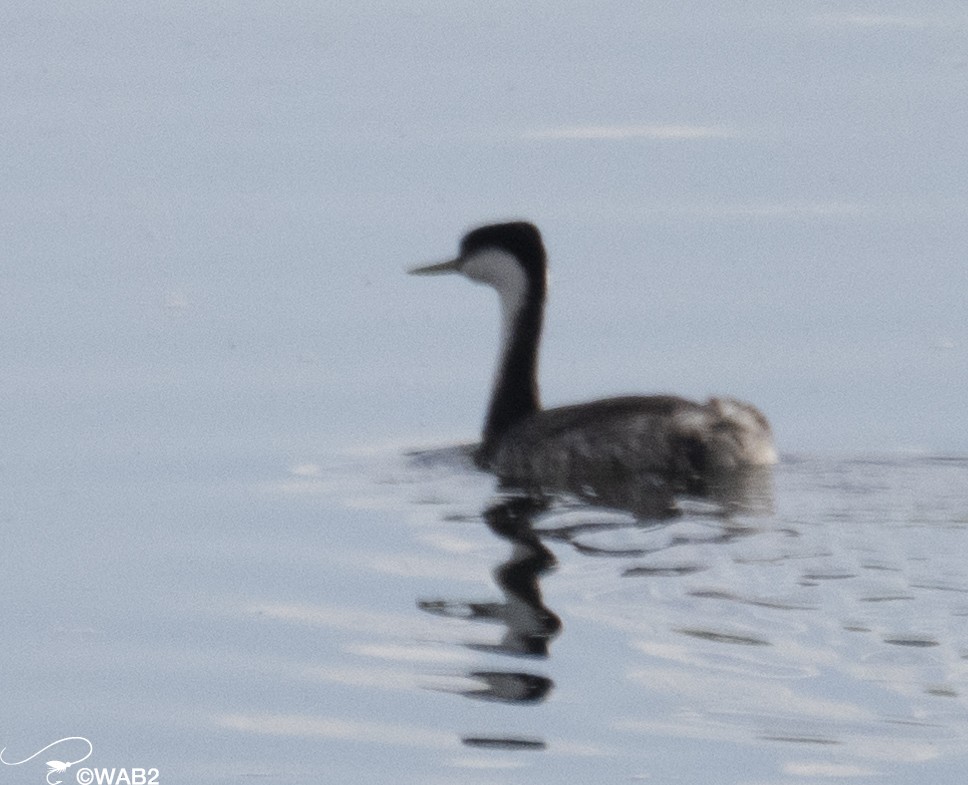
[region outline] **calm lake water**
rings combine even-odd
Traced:
[[[43,783],[47,760],[73,764],[49,780],[76,782],[80,767],[151,770],[170,783],[488,783],[632,782],[775,785],[857,782],[962,784],[968,759],[968,407],[968,248],[966,26],[963,2],[855,3],[475,3],[416,0],[221,2],[79,0],[52,4],[5,2],[0,9],[0,732],[3,761],[19,761],[70,735],[91,740],[65,742],[16,767],[0,766],[0,783]],[[523,498],[500,490],[453,446],[477,438],[499,329],[494,295],[459,280],[412,280],[404,269],[450,256],[466,228],[507,217],[534,220],[550,248],[551,284],[540,378],[548,405],[625,393],[724,394],[752,401],[771,418],[784,459],[770,475],[680,503],[677,517],[638,515],[653,498],[638,488],[632,501]]]
[[[793,456],[727,499],[682,499],[675,518],[646,520],[570,498],[539,499],[501,492],[455,448],[406,455],[395,449],[329,456],[274,472],[213,470],[208,478],[161,479],[140,475],[98,484],[97,491],[7,482],[1,494],[7,512],[3,673],[6,759],[22,757],[63,736],[85,735],[94,745],[91,766],[157,767],[166,782],[440,782],[523,783],[655,781],[688,783],[959,782],[968,758],[968,460],[935,456],[845,458]],[[0,769],[3,782],[41,782],[42,766]],[[80,742],[64,742],[55,754],[67,761]]]

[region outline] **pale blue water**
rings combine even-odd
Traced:
[[[968,461],[927,457],[877,459],[787,458],[739,511],[724,515],[709,502],[687,501],[672,522],[639,522],[627,514],[563,502],[542,509],[498,495],[491,479],[450,455],[420,462],[387,451],[325,458],[274,472],[226,471],[223,476],[158,480],[138,473],[88,488],[24,480],[2,491],[7,516],[3,677],[7,753],[22,757],[63,735],[87,735],[96,750],[88,766],[158,766],[166,782],[234,782],[250,778],[274,782],[556,782],[560,781],[813,782],[855,777],[893,783],[958,782],[968,754],[965,714],[968,600]],[[12,782],[38,781],[7,768],[0,775]]]
[[[966,15],[960,4],[718,4],[715,9],[670,3],[471,4],[395,3],[158,4],[95,2],[5,5],[0,10],[0,313],[0,745],[17,760],[66,735],[91,739],[90,767],[157,767],[169,782],[549,782],[638,781],[772,785],[849,781],[961,783],[965,763],[968,465],[966,274]],[[498,327],[492,294],[457,280],[410,280],[406,267],[448,256],[466,227],[513,215],[538,222],[553,257],[541,379],[549,404],[632,391],[738,395],[769,413],[785,461],[728,516],[693,500],[676,521],[637,523],[626,514],[565,505],[526,510],[452,455],[414,462],[407,449],[474,440],[485,403]],[[73,761],[86,750],[62,746],[0,773],[0,782],[42,782],[46,760]]]

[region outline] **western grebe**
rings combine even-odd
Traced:
[[[537,380],[537,361],[546,292],[546,254],[539,230],[527,221],[480,226],[463,236],[458,256],[450,261],[411,269],[413,275],[457,273],[494,288],[500,296],[503,328],[502,347],[481,441],[475,456],[478,465],[511,482],[572,485],[584,479],[617,474],[654,473],[687,480],[744,467],[769,465],[777,461],[769,423],[757,408],[731,398],[713,398],[702,404],[671,395],[619,397],[550,409],[541,409]]]

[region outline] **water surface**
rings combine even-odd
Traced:
[[[789,457],[741,500],[681,499],[676,517],[648,520],[566,497],[540,499],[501,491],[454,449],[408,456],[395,449],[332,456],[255,476],[232,475],[197,481],[104,485],[97,498],[74,489],[32,497],[52,518],[86,523],[53,543],[14,514],[3,590],[6,598],[4,672],[5,743],[25,755],[60,735],[88,735],[98,765],[157,765],[168,781],[229,782],[250,778],[273,782],[345,781],[448,782],[671,781],[689,783],[808,783],[866,778],[887,783],[958,782],[968,753],[966,657],[968,497],[965,460],[926,456],[873,458]],[[18,497],[6,487],[7,510]]]
[[[788,785],[851,781],[962,783],[965,766],[965,665],[968,384],[965,14],[961,3],[908,2],[888,10],[842,2],[770,3],[439,3],[434,0],[371,0],[351,6],[293,0],[265,3],[75,2],[0,7],[0,660],[0,746],[19,759],[66,735],[91,738],[91,766],[159,768],[165,782],[534,783],[635,781]],[[679,517],[658,519],[570,498],[510,498],[447,446],[477,437],[499,326],[493,295],[459,281],[408,280],[403,269],[449,256],[469,226],[515,216],[540,225],[551,255],[551,284],[541,368],[542,395],[550,405],[621,393],[735,394],[768,413],[785,457],[769,481],[739,495],[681,501]],[[0,782],[41,782],[46,759],[76,760],[65,746],[0,774]],[[408,448],[430,442],[445,451],[407,458]]]

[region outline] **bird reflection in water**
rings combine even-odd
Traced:
[[[530,488],[530,493],[543,494],[552,493],[584,505],[630,513],[640,524],[664,521],[681,516],[683,503],[704,502],[709,514],[724,518],[738,514],[768,515],[773,508],[772,468],[754,466],[723,471],[680,475],[635,472],[618,466],[612,472],[564,478],[558,485]]]
[[[555,489],[561,507],[587,512],[583,520],[557,526],[541,526],[540,535],[546,540],[564,541],[581,553],[594,556],[639,557],[654,552],[649,548],[606,548],[583,543],[582,535],[606,530],[650,528],[669,523],[683,516],[687,509],[690,516],[717,520],[723,528],[717,538],[702,540],[727,542],[751,532],[747,526],[736,526],[735,516],[767,516],[773,512],[773,480],[771,467],[745,467],[737,470],[685,477],[617,471],[607,476],[586,477]],[[629,517],[600,519],[595,515],[596,511],[628,513]],[[688,544],[688,540],[673,538],[671,544]],[[547,493],[547,489],[532,489],[533,493]]]
[[[582,543],[584,533],[621,528],[648,529],[668,523],[683,515],[683,504],[689,504],[689,512],[721,521],[723,543],[748,531],[732,522],[734,516],[769,514],[773,509],[772,474],[768,467],[749,467],[739,471],[688,478],[636,474],[618,471],[599,477],[586,476],[554,488],[502,485],[502,496],[483,511],[481,518],[493,534],[512,545],[508,558],[496,566],[492,574],[504,597],[504,602],[435,600],[420,600],[417,605],[428,613],[470,621],[502,624],[505,628],[498,644],[467,643],[468,648],[521,658],[548,659],[552,642],[562,631],[561,619],[544,602],[539,581],[557,565],[556,557],[544,542],[566,543],[581,553],[621,558],[642,556],[652,550],[592,548]],[[533,706],[547,699],[555,684],[549,677],[517,668],[504,670],[477,670],[464,673],[473,686],[448,690],[472,699]],[[474,736],[461,739],[466,746],[508,749],[544,749],[542,739]],[[580,510],[588,512],[582,521],[555,526],[553,520],[556,512]],[[418,462],[430,465],[437,461],[429,452],[413,456]],[[597,516],[605,512],[625,512],[626,516]],[[671,544],[684,545],[689,541],[672,537]],[[631,568],[625,575],[638,574]]]
[[[475,621],[504,624],[505,630],[500,642],[493,644],[468,644],[470,648],[518,657],[548,658],[550,643],[562,629],[559,617],[544,604],[539,584],[539,578],[556,566],[555,556],[542,543],[533,526],[534,518],[548,506],[547,500],[530,496],[505,497],[484,511],[483,519],[493,533],[511,544],[511,554],[494,569],[494,579],[504,595],[504,602],[465,602],[441,600],[422,600],[418,602],[420,608],[430,613]],[[475,683],[475,687],[460,692],[470,698],[523,704],[540,702],[546,698],[554,683],[546,676],[522,671],[475,671],[467,674]]]

